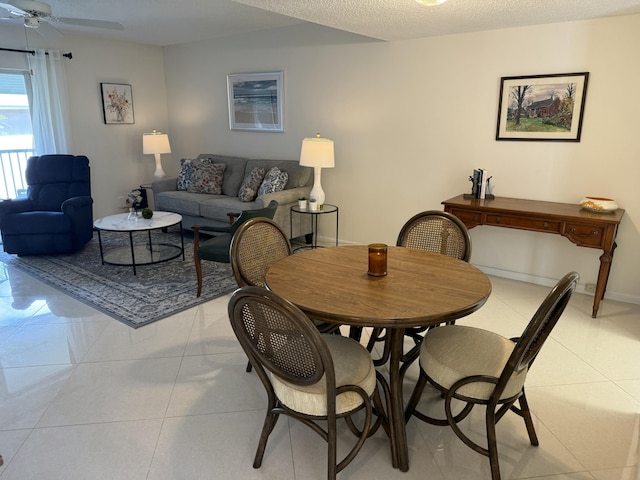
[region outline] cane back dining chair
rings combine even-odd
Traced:
[[[270,267],[279,260],[292,254],[292,247],[284,231],[272,219],[261,217],[250,219],[242,224],[236,231],[232,239],[230,249],[230,262],[235,279],[239,287],[252,286],[265,287],[266,274]],[[322,333],[337,333],[340,325],[314,321],[315,326]],[[250,361],[247,366],[247,372],[251,371]]]
[[[382,408],[377,382],[377,375],[369,351],[352,339],[337,335],[321,334],[304,313],[288,301],[265,289],[258,287],[243,287],[232,294],[228,307],[230,321],[235,334],[267,391],[268,406],[253,464],[253,468],[260,468],[269,436],[273,430],[280,415],[287,415],[300,421],[321,436],[328,443],[328,479],[331,480],[354,459],[369,435],[376,430],[379,420],[372,429],[372,400],[378,410]],[[337,456],[337,421],[344,417],[350,429],[357,437],[356,443],[339,462]],[[350,420],[353,413],[364,410],[361,430]]]
[[[192,229],[194,232],[194,260],[197,278],[197,297],[200,297],[202,290],[202,268],[201,261],[206,260],[224,263],[230,263],[230,247],[231,241],[237,229],[246,221],[256,217],[273,218],[279,204],[273,199],[268,206],[261,209],[247,210],[242,211],[234,223],[226,227],[220,227],[193,225]],[[200,231],[215,236],[205,241],[201,241]]]
[[[405,411],[405,418],[407,422],[412,416],[431,424],[444,426],[449,425],[460,439],[473,450],[489,458],[492,480],[500,480],[500,474],[495,426],[510,409],[524,419],[530,442],[534,447],[539,444],[526,398],[524,386],[526,376],[540,350],[565,309],[576,286],[578,273],[570,272],[563,277],[550,292],[535,313],[520,337],[510,339],[483,329],[458,325],[446,325],[427,331],[420,348],[420,375]],[[486,405],[485,423],[487,446],[482,446],[468,437],[458,425],[471,411],[475,405]],[[444,400],[444,412],[447,419],[435,419],[416,409],[427,381],[440,391]],[[455,406],[458,412],[454,413],[454,399],[463,403],[465,407]]]
[[[410,218],[402,227],[397,238],[396,246],[431,251],[469,262],[471,254],[471,239],[468,230],[462,221],[454,215],[447,212],[435,210],[427,210],[419,213]],[[415,327],[406,330],[405,335],[412,338],[416,347],[406,354],[406,359],[417,357],[419,344],[426,328]],[[372,351],[374,343],[385,340],[384,329],[377,328],[372,331],[367,348]],[[386,345],[381,362],[385,362],[388,355],[388,345]]]

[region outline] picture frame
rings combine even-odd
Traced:
[[[283,71],[270,72],[235,74],[227,75],[228,104],[229,112],[229,124],[231,130],[237,130],[271,132],[283,132]]]
[[[132,86],[128,84],[100,83],[101,87],[103,114],[104,124],[134,124],[135,122],[132,92]]]
[[[500,87],[496,140],[519,141],[553,141],[580,142],[589,72],[574,73],[502,77]]]

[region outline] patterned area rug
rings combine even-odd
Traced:
[[[153,265],[138,266],[136,276],[131,266],[101,265],[98,235],[80,252],[67,255],[20,257],[0,252],[0,260],[6,264],[19,269],[100,311],[132,327],[137,328],[208,301],[230,292],[237,287],[229,264],[216,263],[207,261],[203,262],[203,291],[201,297],[196,297],[196,275],[193,260],[193,245],[191,232],[185,232],[185,261],[181,257]],[[129,247],[128,233],[102,232],[102,240],[105,253],[119,247]],[[151,237],[154,247],[162,243],[180,245],[180,232],[154,232]],[[147,233],[135,233],[134,244],[140,248],[148,243]]]

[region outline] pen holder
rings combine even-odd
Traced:
[[[376,243],[368,245],[368,275],[376,277],[379,277],[387,275],[387,244]]]

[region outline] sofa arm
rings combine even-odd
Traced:
[[[308,198],[312,187],[310,186],[303,186],[262,195],[256,198],[256,208],[264,208],[273,200],[277,201],[279,206],[281,206],[297,202],[298,198],[304,197]]]
[[[155,195],[161,192],[168,191],[177,191],[177,177],[170,177],[157,180],[152,183],[152,190]]]
[[[22,198],[20,199],[11,199],[0,202],[0,217],[8,214],[12,214],[26,212],[34,210],[30,199],[26,198]]]
[[[61,208],[62,213],[73,216],[77,213],[76,212],[93,204],[93,199],[89,196],[81,196],[77,197],[73,197],[66,200],[62,203]]]

